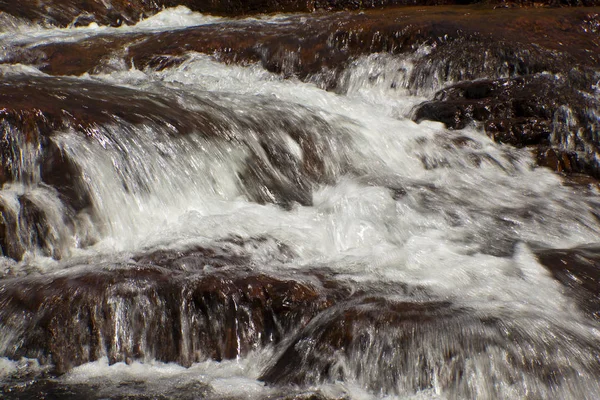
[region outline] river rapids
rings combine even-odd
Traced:
[[[600,336],[597,299],[600,232],[598,186],[579,184],[539,164],[531,149],[495,141],[475,122],[457,130],[415,115],[415,108],[460,78],[431,74],[425,80],[420,60],[436,49],[426,42],[403,54],[380,51],[354,56],[337,71],[325,67],[300,76],[283,63],[277,71],[257,59],[234,62],[219,55],[190,50],[143,66],[114,52],[88,72],[58,76],[33,63],[10,61],[14,53],[99,39],[106,41],[214,26],[225,32],[284,27],[307,15],[279,15],[240,19],[212,17],[178,7],[165,10],[132,26],[44,27],[5,17],[0,32],[4,63],[0,65],[2,161],[0,291],[0,397],[76,399],[462,399],[600,399]],[[558,82],[565,77],[542,71],[535,78]],[[562,106],[559,116],[573,117],[577,110]],[[295,67],[302,62],[288,53],[284,59]],[[511,77],[511,72],[499,71],[499,78]]]

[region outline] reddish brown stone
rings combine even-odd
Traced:
[[[334,292],[297,280],[289,280],[259,273],[249,273],[239,268],[227,268],[208,274],[199,271],[184,272],[158,267],[136,264],[108,269],[101,269],[95,265],[92,269],[60,275],[6,279],[0,282],[0,311],[4,332],[14,331],[17,336],[2,356],[18,359],[22,357],[38,358],[42,363],[52,363],[57,374],[76,366],[107,355],[111,363],[146,358],[186,365],[206,359],[223,360],[245,355],[252,349],[269,344],[277,343],[286,335],[305,325],[317,313],[333,304]]]
[[[596,81],[594,69],[600,62],[600,41],[597,34],[598,18],[594,9],[551,10],[547,9],[499,10],[477,7],[438,7],[424,10],[409,8],[367,11],[363,13],[323,14],[290,18],[287,24],[271,24],[243,21],[203,26],[165,33],[101,36],[74,43],[51,44],[14,52],[13,62],[22,61],[39,65],[44,71],[54,74],[77,74],[102,69],[110,54],[120,54],[125,64],[161,69],[181,62],[189,51],[209,53],[226,62],[258,62],[271,71],[307,79],[324,71],[322,84],[332,90],[338,85],[337,76],[351,60],[360,55],[374,52],[409,53],[424,44],[430,45],[430,53],[418,58],[409,80],[410,89],[417,91],[435,87],[448,81],[489,80],[459,83],[438,93],[435,100],[422,105],[415,111],[415,117],[442,121],[452,128],[459,129],[474,121],[482,123],[489,135],[498,141],[520,146],[538,145],[548,148],[550,133],[559,132],[552,146],[558,149],[570,130],[584,129],[568,150],[577,153],[577,163],[571,162],[570,170],[594,175],[600,171],[592,154],[597,147],[593,130],[597,123],[586,110],[598,107],[590,94]],[[259,190],[248,194],[257,201],[296,202],[307,204],[305,182],[297,177],[288,177],[294,184],[277,181],[264,193]],[[258,158],[243,175],[246,180],[273,180]],[[578,126],[565,128],[562,116],[555,118],[562,105],[574,111]],[[308,156],[305,160],[317,160],[307,165],[318,176],[320,158]],[[562,78],[556,79],[541,72],[558,73]],[[507,74],[513,78],[493,79]]]
[[[17,233],[18,231],[18,214],[14,212],[0,198],[0,256],[9,257],[15,259],[21,259],[25,251],[25,249],[19,238]]]
[[[180,56],[190,51],[217,54],[222,60],[237,62],[259,61],[270,70],[304,77],[327,68],[339,69],[352,57],[373,52],[413,52],[416,46],[425,43],[435,45],[430,56],[425,57],[414,79],[416,84],[433,73],[435,69],[449,67],[447,79],[491,76],[490,72],[496,74],[501,68],[520,74],[556,70],[568,65],[597,65],[600,42],[591,28],[595,9],[544,10],[495,10],[477,7],[436,7],[426,9],[406,8],[367,11],[362,13],[340,13],[290,17],[287,24],[271,24],[243,21],[215,24],[156,34],[142,34],[99,36],[74,43],[47,44],[21,52],[11,48],[5,62],[22,62],[41,65],[44,71],[53,74],[79,74],[91,71],[111,54],[121,55],[129,66],[132,62],[139,68],[155,64],[166,56]]]

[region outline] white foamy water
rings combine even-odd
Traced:
[[[167,8],[150,17],[141,20],[134,25],[122,25],[118,27],[103,26],[94,22],[87,26],[69,27],[65,28],[45,27],[14,19],[9,16],[3,16],[2,23],[0,27],[0,42],[6,45],[22,45],[35,46],[50,43],[75,42],[99,35],[119,35],[137,33],[146,33],[170,31],[189,28],[196,26],[239,21],[262,23],[285,23],[289,16],[285,15],[274,15],[251,17],[241,19],[220,17],[194,12],[183,5],[171,8]]]
[[[0,31],[0,41],[6,44],[22,44],[39,45],[45,43],[68,42],[74,42],[102,34],[124,34],[138,32],[149,32],[173,30],[225,21],[224,18],[195,13],[183,6],[166,9],[131,26],[125,25],[118,27],[101,26],[96,23],[92,23],[88,26],[61,28],[45,28],[37,25],[13,23],[4,25],[4,29]]]
[[[592,213],[599,204],[598,193],[576,194],[549,170],[537,168],[529,152],[497,144],[477,130],[447,131],[440,123],[415,123],[405,117],[420,100],[406,89],[410,60],[375,55],[356,61],[344,75],[341,93],[325,92],[316,85],[274,75],[257,66],[225,66],[206,55],[190,54],[184,64],[161,71],[123,70],[109,74],[72,78],[98,81],[164,96],[189,113],[207,112],[219,122],[215,138],[203,126],[185,136],[174,135],[158,123],[136,126],[125,123],[98,127],[93,140],[71,131],[61,132],[51,139],[81,168],[93,205],[73,226],[73,233],[56,233],[57,240],[70,251],[62,261],[47,260],[33,249],[23,263],[9,265],[13,272],[37,266],[36,272],[60,271],[69,267],[129,259],[131,255],[155,249],[184,248],[234,236],[245,238],[270,237],[289,247],[294,255],[287,260],[265,256],[271,249],[248,250],[253,261],[253,268],[272,272],[295,271],[317,266],[328,267],[355,283],[407,284],[425,288],[432,297],[526,324],[529,335],[544,337],[549,324],[594,342],[599,339],[596,325],[591,325],[531,253],[531,245],[564,248],[600,241],[600,227]],[[189,368],[151,361],[109,365],[106,359],[80,366],[58,380],[62,384],[102,385],[100,395],[111,396],[150,392],[175,396],[180,391],[196,390],[211,398],[261,398],[280,395],[279,390],[256,381],[274,353],[267,348],[240,360],[199,363]],[[11,40],[25,42],[76,40],[101,32],[165,29],[216,22],[181,7],[161,13],[130,28],[91,27],[48,31],[40,30],[21,32]],[[299,187],[311,202],[281,205],[255,202],[253,188],[263,185],[273,192],[271,177],[247,178],[247,167],[253,159],[264,164],[275,181]],[[313,389],[333,398],[371,399],[392,397],[365,389],[364,381],[350,379],[344,383],[325,384]],[[43,189],[32,186],[5,185],[0,200],[19,208],[17,198],[26,195],[56,211],[54,218],[59,221],[60,208]],[[322,168],[300,185],[290,174],[314,156],[310,148],[322,159]],[[582,390],[598,394],[598,383],[584,375],[584,383],[571,390],[566,383],[555,394],[575,398]],[[401,398],[446,398],[442,388],[437,387]],[[16,373],[18,364],[0,358],[0,378]],[[485,373],[470,377],[487,397]],[[471,371],[486,371],[485,360],[475,359]],[[284,161],[270,159],[272,148],[286,155]],[[521,387],[506,389],[510,398],[524,394]],[[95,236],[96,244],[82,246],[84,236]],[[576,354],[569,343],[559,343]]]

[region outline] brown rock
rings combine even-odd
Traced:
[[[434,76],[453,81],[480,78],[494,78],[509,74],[530,74],[546,71],[559,72],[577,65],[596,66],[600,61],[597,50],[600,46],[595,29],[594,12],[580,9],[558,10],[547,9],[515,10],[491,10],[486,7],[456,7],[406,8],[366,11],[360,14],[354,13],[315,14],[308,16],[290,16],[286,24],[274,24],[246,21],[219,23],[163,33],[98,36],[73,43],[44,44],[33,48],[29,46],[9,48],[3,62],[33,64],[52,74],[77,75],[91,71],[112,57],[124,58],[124,66],[133,64],[142,69],[149,65],[156,65],[170,56],[179,57],[190,51],[215,54],[224,62],[260,62],[269,70],[305,78],[324,69],[339,71],[354,57],[375,52],[412,53],[422,44],[431,45],[431,52],[419,62],[411,82],[412,87],[426,86],[426,81]]]
[[[415,112],[415,118],[438,120],[457,130],[473,122],[480,123],[495,140],[518,146],[538,146],[545,151],[549,147],[562,154],[570,154],[570,166],[542,162],[562,170],[599,176],[600,170],[594,154],[598,152],[597,122],[589,110],[598,109],[598,103],[591,94],[596,81],[595,69],[600,63],[600,42],[597,35],[598,17],[594,11],[575,9],[558,11],[549,9],[499,10],[477,7],[437,7],[425,10],[408,8],[367,11],[361,14],[348,13],[290,17],[287,24],[271,24],[243,21],[216,24],[157,34],[99,36],[75,43],[48,44],[32,48],[12,49],[7,61],[34,64],[51,74],[79,74],[104,68],[105,60],[115,57],[122,58],[124,64],[161,69],[181,62],[189,51],[213,54],[223,62],[259,62],[270,71],[316,81],[326,88],[340,90],[339,74],[356,57],[374,52],[412,53],[425,44],[430,49],[416,58],[415,67],[409,78],[408,88],[418,93],[440,88],[448,82],[464,81],[437,92],[435,100],[422,104]],[[295,202],[309,204],[305,188],[311,182],[287,169],[287,175],[274,175],[266,160],[260,157],[250,162],[242,177],[246,181],[270,182],[247,193],[258,202],[276,202],[286,206]],[[318,160],[311,165],[319,168],[319,157],[306,158]]]
[[[469,81],[453,85],[436,93],[434,100],[426,102],[418,106],[414,113],[415,120],[428,119],[444,122],[449,128],[461,129],[471,123],[481,123],[490,137],[499,142],[506,143],[519,147],[528,146],[537,146],[538,164],[550,167],[560,172],[582,172],[597,176],[599,166],[594,156],[600,149],[596,138],[598,120],[589,110],[600,109],[600,104],[588,93],[576,87],[582,82],[573,83],[570,78],[564,79],[542,74],[503,79]],[[591,86],[590,79],[587,86]]]
[[[577,154],[575,153],[562,152],[556,149],[548,148],[546,149],[540,148],[537,154],[537,161],[538,165],[552,169],[558,172],[572,173],[577,170],[576,166],[577,158]]]
[[[578,386],[578,374],[597,376],[600,363],[593,354],[598,354],[597,344],[587,339],[577,337],[546,321],[547,334],[523,329],[523,322],[515,323],[508,318],[500,320],[479,315],[472,310],[458,308],[447,302],[399,302],[376,298],[362,298],[324,311],[287,343],[275,362],[263,372],[261,379],[270,384],[287,384],[312,386],[319,383],[349,380],[377,393],[386,394],[408,394],[431,388],[457,398],[471,398],[480,389],[472,381],[474,375],[485,373],[487,378],[499,383],[499,387],[488,387],[488,396],[495,397],[501,393],[502,382],[509,382],[515,393],[537,395],[566,381]],[[576,344],[567,350],[569,361],[563,364],[557,355],[566,349],[552,342],[557,338]]]
[[[68,226],[80,212],[86,212],[94,219],[93,200],[77,160],[61,150],[52,139],[57,132],[83,136],[92,143],[114,142],[118,140],[114,131],[108,128],[112,125],[146,126],[169,140],[181,140],[181,136],[193,133],[216,141],[225,139],[233,145],[246,146],[250,154],[246,168],[240,174],[241,188],[251,200],[263,203],[270,202],[289,207],[295,203],[310,204],[313,184],[330,180],[330,171],[325,171],[324,158],[332,151],[324,133],[333,129],[326,121],[306,110],[302,113],[286,113],[279,104],[264,102],[259,104],[261,112],[250,116],[219,104],[209,97],[194,97],[194,110],[185,109],[175,97],[179,93],[166,91],[162,95],[91,81],[68,78],[9,76],[0,83],[0,122],[5,129],[0,141],[2,183],[16,182],[34,187],[41,184],[49,185],[56,189],[65,207],[64,221]],[[3,235],[0,245],[4,254],[18,259],[33,246],[39,244],[51,255],[58,256],[57,252],[44,244],[43,232],[51,233],[55,227],[43,226],[42,210],[38,210],[35,226],[39,227],[38,234],[11,231]],[[293,154],[286,143],[286,135],[296,142],[303,154],[302,158]],[[22,240],[21,245],[9,244],[9,238],[23,235],[33,235],[36,239]],[[259,139],[260,149],[252,142],[254,135],[242,136],[236,132],[254,132]],[[15,224],[12,217],[6,216],[2,226],[5,231]]]
[[[3,203],[0,248],[5,256],[20,259],[26,250],[40,249],[46,255],[59,258],[68,247],[66,235],[78,213],[90,209],[93,205],[81,170],[77,162],[61,151],[51,138],[58,132],[68,131],[87,137],[90,141],[102,139],[102,135],[110,135],[103,128],[110,124],[150,124],[160,126],[165,134],[185,134],[192,130],[214,135],[215,122],[207,120],[208,112],[186,112],[165,98],[120,87],[65,78],[58,78],[13,76],[4,78],[0,85],[0,122],[4,132],[0,140],[0,169],[3,183],[17,183],[26,187],[25,194],[18,199],[18,210],[10,210]],[[53,198],[60,198],[65,210],[62,218],[48,219],[49,211],[28,199],[27,193],[41,185]],[[55,193],[45,185],[51,186],[59,192]]]
[[[21,259],[25,251],[25,249],[19,239],[18,230],[18,212],[16,212],[0,198],[0,248],[1,256],[9,257],[15,259]]]
[[[247,272],[238,268],[224,268],[209,274],[200,271],[184,272],[139,264],[112,268],[81,270],[61,275],[6,279],[0,282],[0,310],[5,332],[14,332],[15,336],[3,350],[2,356],[18,359],[22,357],[38,358],[42,363],[52,363],[56,373],[63,373],[73,367],[107,355],[111,363],[139,359],[152,359],[189,365],[193,362],[209,359],[221,360],[243,356],[252,349],[269,344],[277,343],[286,335],[305,325],[315,314],[331,305],[333,292],[300,281]]]

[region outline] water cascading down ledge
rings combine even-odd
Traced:
[[[433,399],[600,399],[600,190],[599,179],[600,95],[600,8],[595,0],[553,8],[554,3],[417,4],[395,1],[248,1],[48,1],[0,2],[0,397],[10,399]]]

